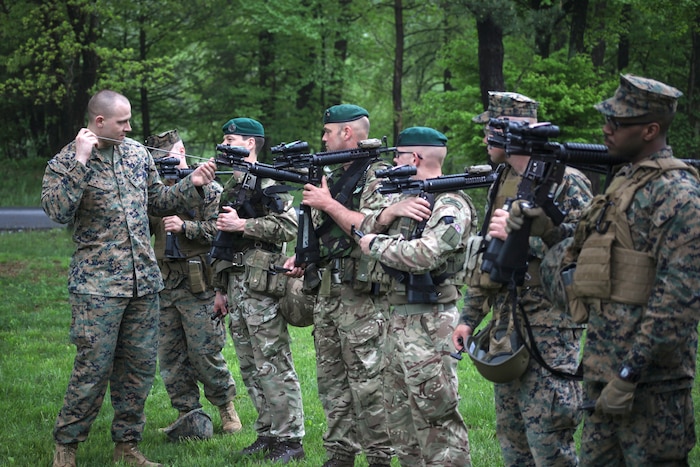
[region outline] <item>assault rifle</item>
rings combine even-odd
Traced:
[[[301,141],[295,141],[291,143],[283,143],[270,149],[275,156],[273,166],[284,171],[294,170],[302,172],[305,182],[320,186],[324,171],[324,167],[339,164],[351,164],[344,173],[329,189],[334,199],[345,205],[352,198],[352,192],[369,165],[378,160],[383,153],[396,151],[396,147],[387,147],[385,137],[383,140],[375,139],[360,140],[356,149],[331,151],[312,154],[308,152],[308,143]],[[295,249],[295,266],[301,266],[312,265],[320,260],[320,251],[317,231],[313,226],[310,207],[302,204],[298,210],[298,226],[297,243]],[[318,230],[327,228],[322,224]]]
[[[482,165],[465,168],[465,173],[443,176],[421,180],[410,179],[417,171],[416,166],[404,165],[377,171],[376,176],[383,179],[378,191],[383,194],[401,193],[406,194],[415,194],[428,200],[431,204],[431,210],[434,199],[433,194],[438,193],[452,192],[465,189],[487,187],[491,186],[497,179],[497,174],[490,165]],[[387,273],[401,283],[405,283],[407,303],[435,303],[438,297],[436,291],[434,282],[430,272],[415,274],[392,268],[380,263]],[[425,227],[426,221],[419,223],[413,235],[409,240],[420,238]]]
[[[556,192],[562,183],[566,166],[576,164],[587,166],[613,166],[623,164],[625,160],[608,156],[606,146],[602,145],[579,143],[564,143],[550,142],[549,138],[559,136],[559,128],[547,122],[531,125],[527,122],[513,122],[506,119],[491,119],[489,123],[490,127],[501,131],[500,135],[496,132],[487,141],[496,147],[500,144],[508,155],[525,155],[530,157],[527,167],[522,176],[515,199],[526,201],[525,207],[541,207],[557,226],[564,220],[565,215],[555,201]],[[529,252],[529,241],[532,219],[526,217],[521,229],[510,233],[505,241],[497,239],[490,239],[483,255],[481,270],[490,274],[490,278],[495,282],[522,285],[528,268]],[[504,209],[509,210],[514,199],[507,199]]]
[[[160,158],[154,159],[159,175],[165,180],[172,180],[177,181],[192,173],[195,170],[190,168],[184,169],[176,167],[181,163],[179,159],[175,157],[164,157]]]
[[[406,194],[441,193],[467,189],[489,187],[496,181],[497,174],[490,165],[482,165],[467,167],[464,173],[448,175],[422,180],[416,180],[410,177],[416,174],[416,166],[405,165],[382,170],[376,172],[376,176],[383,179],[378,191],[383,194],[401,193]]]

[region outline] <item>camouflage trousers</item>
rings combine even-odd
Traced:
[[[632,414],[627,417],[606,415],[594,413],[586,415],[581,438],[581,466],[669,466],[687,466],[689,453],[696,443],[693,400],[691,396],[692,380],[688,380],[688,388],[670,390],[659,384],[639,384],[635,390]],[[586,382],[586,400],[597,400],[605,384]]]
[[[383,374],[385,406],[387,413],[389,433],[398,457],[403,466],[471,466],[471,460],[467,427],[459,411],[458,379],[456,369],[457,361],[449,356],[452,349],[452,334],[459,320],[459,312],[454,304],[434,306],[425,305],[426,312],[407,316],[396,311],[392,313],[389,324],[385,349],[386,367]]]
[[[72,372],[63,403],[54,427],[53,436],[56,443],[65,444],[86,441],[90,428],[100,410],[108,385],[114,413],[111,429],[112,440],[116,442],[140,442],[145,423],[144,405],[155,375],[159,301],[157,293],[135,298],[119,298],[70,293],[69,298],[72,309],[70,339],[77,349]]]
[[[497,418],[497,434],[506,466],[576,466],[578,462],[575,445],[574,434],[582,418],[579,407],[582,402],[582,387],[580,382],[556,377],[531,358],[527,369],[521,377],[508,383],[494,385],[495,402]],[[544,360],[553,368],[573,374],[577,369],[580,346],[580,329],[563,329],[543,327],[532,327],[537,346]]]
[[[334,284],[331,296],[319,296],[314,311],[314,340],[317,358],[317,370],[318,390],[327,420],[327,429],[323,437],[325,449],[331,458],[351,459],[363,449],[369,463],[387,464],[393,454],[386,426],[381,376],[382,366],[382,352],[386,336],[386,322],[381,309],[368,294],[358,294],[347,284]]]
[[[183,281],[177,288],[160,291],[160,316],[158,357],[160,365],[160,373],[171,401],[172,406],[180,412],[186,412],[201,408],[198,380],[202,382],[205,396],[212,404],[218,407],[232,400],[236,394],[235,382],[229,370],[221,351],[225,343],[226,329],[223,321],[212,320],[214,295],[213,291],[206,291],[195,295],[189,290],[187,281]]]
[[[258,415],[254,428],[259,436],[283,438],[292,441],[301,440],[305,433],[303,407],[299,379],[294,366],[290,346],[291,341],[286,322],[279,312],[278,299],[249,291],[245,287],[243,274],[230,274],[228,288],[229,328],[234,343],[242,377]]]

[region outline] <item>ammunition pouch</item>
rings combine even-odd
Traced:
[[[282,267],[286,260],[286,256],[281,253],[275,253],[256,248],[248,251],[245,255],[244,261],[245,267],[245,284],[250,291],[260,293],[274,297],[281,297],[285,296],[288,280],[288,276],[283,273],[276,270],[275,266]]]
[[[203,256],[199,255],[185,259],[177,260],[159,260],[158,264],[167,287],[172,288],[176,287],[186,278],[189,282],[189,288],[192,293],[197,294],[202,293],[208,290],[212,279],[212,268]]]

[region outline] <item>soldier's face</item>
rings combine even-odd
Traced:
[[[343,128],[341,124],[337,123],[326,123],[323,128],[322,142],[323,142],[327,151],[333,151],[345,149],[345,141],[343,137]]]
[[[604,143],[608,149],[609,155],[623,158],[627,160],[635,160],[640,153],[644,151],[644,141],[642,133],[648,123],[642,122],[627,122],[620,118],[620,123],[615,124],[615,121],[607,120],[602,129],[604,136]]]
[[[116,100],[111,112],[107,115],[97,117],[97,129],[96,134],[101,137],[108,138],[114,140],[123,141],[126,136],[132,129],[130,123],[131,115],[131,107],[128,101],[124,100]]]

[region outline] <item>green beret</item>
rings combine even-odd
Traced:
[[[223,124],[222,130],[224,134],[230,134],[246,136],[264,137],[264,129],[262,124],[254,119],[246,118],[234,118]]]
[[[486,111],[474,117],[472,120],[477,123],[488,123],[490,118],[517,117],[537,118],[537,113],[538,103],[530,98],[521,94],[512,92],[503,92],[489,91],[489,105]]]
[[[436,146],[443,147],[447,145],[447,137],[442,133],[434,129],[426,127],[411,127],[404,130],[399,134],[396,146]]]
[[[166,157],[176,143],[181,141],[177,130],[173,129],[162,133],[151,135],[147,137],[144,144],[151,152],[154,157]]]
[[[652,79],[627,74],[620,77],[620,83],[613,97],[595,105],[596,109],[604,115],[623,118],[639,117],[650,114],[672,115],[676,112],[677,100],[683,94],[678,89]]]
[[[329,108],[324,112],[323,123],[341,123],[353,121],[365,117],[369,117],[367,110],[356,105],[346,104],[339,105],[336,105]]]

